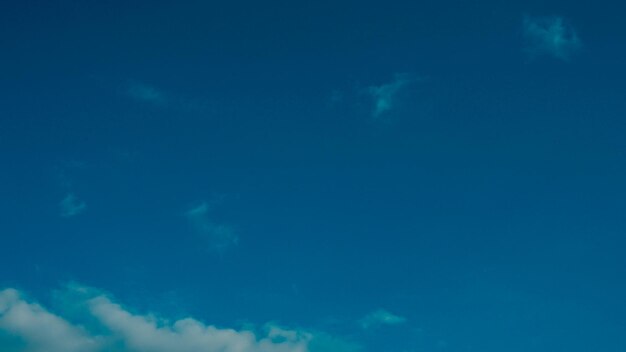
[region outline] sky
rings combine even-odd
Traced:
[[[626,49],[620,42],[626,31],[619,3],[606,1],[314,1],[23,1],[2,1],[0,8],[0,352],[407,352],[626,351],[626,216],[626,101],[624,94]]]

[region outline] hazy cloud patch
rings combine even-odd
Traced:
[[[215,222],[210,215],[211,207],[207,202],[203,202],[198,205],[189,209],[185,213],[185,215],[194,232],[195,232],[208,242],[211,249],[221,252],[239,243],[239,236],[232,226]]]
[[[216,108],[215,104],[208,99],[204,98],[192,98],[178,95],[152,85],[137,81],[130,81],[123,86],[121,94],[135,101],[155,107],[187,112],[214,112]]]
[[[526,16],[523,21],[523,31],[525,42],[525,52],[532,58],[540,56],[551,56],[558,59],[566,61],[574,54],[582,48],[582,43],[573,27],[566,22],[562,17],[530,17]]]
[[[130,82],[126,88],[125,92],[129,97],[139,101],[145,102],[158,105],[163,105],[167,103],[168,99],[166,95],[160,90],[155,87],[143,83],[137,82]]]
[[[331,105],[335,105],[339,104],[345,99],[344,94],[341,90],[334,89],[336,90],[332,90],[329,97],[329,104]]]
[[[396,107],[398,100],[398,94],[410,84],[414,80],[409,74],[396,74],[393,81],[379,85],[375,85],[368,87],[367,92],[371,98],[373,104],[371,113],[373,118],[378,119],[389,112]]]
[[[68,218],[76,216],[82,213],[86,210],[87,206],[85,202],[81,200],[73,193],[69,193],[59,202],[60,211],[60,215],[65,218]]]
[[[379,309],[368,314],[362,319],[359,321],[359,325],[364,329],[374,328],[383,325],[398,325],[402,324],[406,322],[406,318],[396,315],[386,310],[382,309]]]

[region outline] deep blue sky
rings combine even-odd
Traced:
[[[72,282],[106,291],[131,311],[157,313],[172,320],[187,316],[222,327],[275,322],[287,327],[320,331],[372,351],[624,351],[626,347],[626,239],[626,101],[624,97],[626,50],[621,41],[626,35],[623,11],[616,2],[534,1],[428,2],[406,1],[236,1],[227,3],[206,1],[17,1],[0,4],[0,288],[15,288],[47,307],[55,306],[52,292]],[[384,311],[390,320],[376,319]]]

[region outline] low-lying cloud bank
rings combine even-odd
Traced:
[[[67,314],[55,313],[28,299],[19,291],[11,288],[0,291],[0,350],[7,352],[166,352],[306,352],[339,351],[343,352],[360,350],[359,346],[327,334],[301,330],[288,330],[275,325],[267,325],[261,333],[250,330],[234,330],[207,325],[193,318],[171,321],[152,315],[142,315],[131,313],[101,291],[76,285],[70,285],[62,293],[69,307]]]

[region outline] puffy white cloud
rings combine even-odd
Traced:
[[[80,214],[85,211],[87,206],[85,202],[78,199],[74,193],[68,193],[61,201],[59,204],[60,210],[60,216],[67,218],[72,217]]]
[[[11,289],[0,290],[0,329],[11,335],[18,337],[24,342],[24,351],[35,352],[83,352],[98,351],[101,346],[97,338],[88,335],[84,330],[49,312],[37,304],[27,302],[18,291]],[[0,350],[3,350],[1,344]]]
[[[223,251],[239,242],[239,237],[233,227],[225,224],[219,224],[212,220],[209,213],[210,209],[209,205],[205,202],[203,202],[197,206],[191,208],[185,212],[185,214],[194,231],[209,243],[212,250]]]
[[[369,94],[373,100],[373,106],[372,115],[374,118],[378,118],[391,110],[395,107],[398,93],[413,81],[407,74],[396,74],[394,80],[388,83],[376,86],[371,86],[367,89]]]
[[[575,30],[561,17],[541,17],[539,18],[525,17],[523,21],[523,31],[526,43],[525,49],[529,56],[534,57],[545,55],[551,56],[563,60],[568,60],[573,54],[581,49],[582,44]]]
[[[133,315],[103,295],[89,300],[88,305],[91,314],[114,335],[120,337],[128,350],[142,352],[165,352],[169,351],[186,352],[209,352],[213,351],[234,352],[303,352],[307,350],[307,344],[310,339],[309,335],[283,330],[277,331],[271,330],[267,337],[258,339],[252,331],[238,331],[231,329],[222,329],[206,325],[192,318],[182,319],[171,323],[151,316]],[[278,341],[276,337],[284,337]]]
[[[19,352],[203,352],[351,352],[361,349],[356,345],[331,336],[327,334],[285,329],[275,325],[268,325],[263,333],[258,333],[252,330],[234,330],[207,325],[193,318],[171,321],[152,315],[144,315],[132,313],[113,301],[106,295],[96,290],[82,287],[78,285],[70,285],[64,295],[71,306],[78,308],[82,316],[81,321],[89,322],[81,326],[59,315],[55,315],[37,304],[28,302],[17,290],[9,289],[0,292],[0,335],[7,334],[19,339],[22,343],[18,346],[6,344],[0,337],[0,351],[9,350]],[[69,314],[76,320],[76,310]]]
[[[364,318],[359,321],[361,327],[365,329],[382,325],[397,325],[402,324],[406,322],[406,318],[393,314],[388,311],[383,309],[380,309],[367,314]]]

